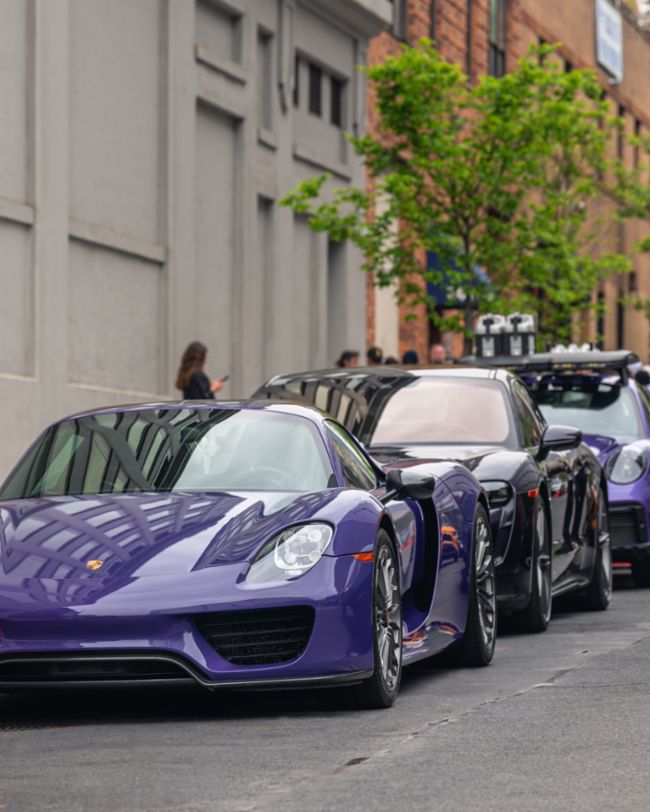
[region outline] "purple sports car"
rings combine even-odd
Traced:
[[[50,426],[20,461],[0,490],[0,690],[85,684],[193,682],[208,688],[345,684],[361,706],[387,707],[396,699],[404,665],[450,648],[450,655],[465,665],[487,665],[493,656],[496,626],[493,553],[486,497],[473,474],[457,463],[411,461],[380,468],[341,425],[311,407],[266,402],[150,404],[82,413]]]
[[[612,352],[585,352],[538,354],[520,362],[518,370],[546,419],[581,429],[585,441],[598,456],[608,479],[609,515],[613,561],[619,565],[631,565],[634,582],[640,587],[650,588],[650,398],[647,391],[630,376],[628,368],[640,362],[636,354],[624,350]]]

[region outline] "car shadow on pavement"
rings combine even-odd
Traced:
[[[348,692],[340,689],[277,691],[225,691],[211,692],[201,688],[141,688],[125,687],[117,689],[89,688],[69,690],[0,694],[0,732],[36,730],[45,728],[105,724],[153,724],[177,721],[202,723],[220,720],[255,718],[275,718],[279,716],[305,716],[317,718],[338,713],[349,714],[355,707]],[[405,668],[403,679],[403,692],[408,693],[424,680],[434,680],[453,668],[450,657],[443,654]],[[554,601],[552,623],[570,621],[585,613],[577,597],[569,595]],[[524,636],[515,619],[505,617],[499,621],[499,637]],[[635,589],[629,574],[615,577],[615,591]]]

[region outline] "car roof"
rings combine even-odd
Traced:
[[[306,418],[318,423],[331,418],[315,406],[298,401],[292,402],[286,400],[260,399],[248,399],[228,401],[202,400],[165,401],[156,402],[134,403],[90,409],[64,417],[54,422],[56,424],[79,418],[103,414],[124,413],[145,410],[162,410],[185,409],[210,410],[214,409],[241,410],[259,410],[292,415]]]
[[[260,389],[271,388],[275,386],[281,386],[292,381],[312,379],[373,377],[377,380],[432,377],[446,377],[472,379],[492,379],[504,382],[514,377],[508,370],[479,365],[448,365],[425,366],[417,365],[390,365],[363,367],[349,367],[307,371],[277,375],[264,384]]]
[[[465,357],[460,363],[472,365],[478,364],[494,368],[507,368],[521,373],[526,372],[554,372],[588,371],[596,374],[607,371],[618,371],[624,383],[628,377],[628,366],[639,363],[640,359],[637,354],[627,350],[609,351],[593,350],[589,351],[558,351],[543,353],[535,353],[524,356],[497,356],[490,358]]]

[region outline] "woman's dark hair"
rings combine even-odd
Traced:
[[[178,371],[176,381],[176,388],[183,390],[187,385],[193,374],[203,366],[207,353],[207,347],[199,341],[195,341],[190,343],[184,351]]]

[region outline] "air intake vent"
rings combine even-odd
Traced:
[[[312,607],[295,606],[283,608],[213,613],[196,617],[196,624],[200,632],[214,649],[225,659],[234,664],[241,665],[259,665],[285,662],[296,658],[303,652],[310,637],[314,622],[314,611]]]
[[[110,656],[103,657],[91,656],[53,655],[14,656],[0,662],[0,686],[5,683],[45,683],[52,684],[66,682],[124,682],[186,680],[191,678],[187,672],[173,661],[154,657],[132,657]]]

